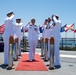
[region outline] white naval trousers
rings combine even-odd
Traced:
[[[50,60],[50,39],[48,39],[48,57]]]
[[[54,39],[55,41],[54,40],[55,44],[55,48],[54,57],[54,65],[60,65],[60,53],[59,46],[60,40],[58,39]]]
[[[30,48],[29,55],[29,60],[33,61],[31,60],[33,60],[35,55],[35,51],[38,40],[29,40],[28,39]]]
[[[18,42],[18,55],[21,55],[21,39],[19,37]]]
[[[9,38],[5,39],[4,40],[4,64],[8,64],[8,57],[9,45]],[[4,36],[4,38],[5,38],[5,37]]]

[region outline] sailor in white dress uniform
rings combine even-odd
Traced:
[[[8,55],[9,51],[8,53],[9,49],[9,39],[10,35],[14,35],[14,26],[13,22],[14,14],[13,12],[9,12],[7,15],[7,19],[6,17],[4,24],[5,26],[5,30],[3,34],[4,46],[4,64],[7,65],[8,65]]]
[[[21,28],[23,23],[22,23],[21,19],[16,19],[15,28],[15,34],[18,39],[18,48],[19,52],[18,50],[18,55],[21,55],[21,45],[20,47],[22,37],[21,32]]]
[[[31,25],[30,22],[25,26],[25,29],[28,30],[28,40],[30,48],[29,55],[30,62],[31,61],[33,61],[35,56],[35,51],[38,40],[38,28],[35,24],[35,19],[31,19]]]
[[[51,23],[51,19],[49,17],[47,20],[47,23],[48,21],[47,25],[44,26],[44,39],[47,38],[48,38],[48,49],[47,47],[48,51],[47,49],[48,53],[47,51],[47,57],[50,58],[50,37],[53,36],[52,32],[53,30],[51,26],[52,24]],[[45,47],[45,43],[44,46]],[[45,48],[44,49],[45,52]],[[44,40],[44,42],[45,42],[45,41]]]
[[[60,56],[59,45],[61,37],[60,33],[61,25],[61,20],[59,20],[59,16],[55,15],[52,15],[52,19],[54,24],[53,30],[53,34],[55,42],[55,50],[54,55],[55,53],[55,58],[54,63],[55,67],[61,67],[60,62]]]

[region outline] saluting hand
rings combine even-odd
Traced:
[[[28,22],[28,26],[30,23],[32,22]]]

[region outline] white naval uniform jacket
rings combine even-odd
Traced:
[[[26,24],[25,29],[28,29],[28,39],[29,41],[34,40],[38,40],[38,27],[35,25],[27,25]],[[37,31],[35,29],[36,27]]]
[[[44,26],[43,36],[44,38],[48,38],[49,39],[53,34],[52,33],[53,29],[51,28],[51,24],[47,25]],[[49,29],[49,27],[50,27],[50,28]]]
[[[14,26],[15,30],[15,33],[16,35],[19,39],[20,41],[22,39],[21,32],[22,23],[15,23],[15,28]]]
[[[7,41],[7,39],[5,38],[10,37],[11,34],[14,35],[14,28],[13,17],[15,16],[10,16],[12,17],[8,17],[6,18],[4,23],[5,27],[4,34],[3,35],[3,39],[4,37]]]
[[[61,21],[56,19],[57,18],[53,17],[55,24],[55,26],[53,28],[53,35],[55,39],[60,40],[61,38],[60,30],[61,28]]]

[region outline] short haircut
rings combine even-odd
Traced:
[[[31,22],[35,22],[35,19],[31,19]]]

